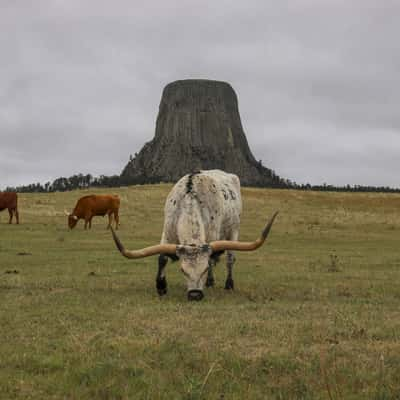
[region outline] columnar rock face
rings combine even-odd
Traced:
[[[201,169],[218,169],[237,174],[241,180],[242,185],[255,186],[277,186],[281,179],[256,161],[249,148],[241,123],[236,94],[230,85],[224,82],[205,80],[182,80],[168,84],[163,91],[157,119],[155,136],[153,140],[145,144],[141,151],[127,164],[121,175],[122,181],[126,183],[174,182],[186,174]]]

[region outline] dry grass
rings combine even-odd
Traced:
[[[132,399],[400,399],[400,252],[400,196],[392,194],[345,194],[253,189],[243,189],[244,207],[241,238],[252,240],[275,209],[281,210],[266,246],[254,253],[238,254],[234,274],[236,290],[231,294],[223,289],[225,276],[224,257],[216,270],[217,287],[207,291],[205,300],[195,304],[186,302],[184,280],[174,263],[167,267],[169,294],[160,300],[155,290],[156,258],[133,261],[122,258],[115,249],[103,218],[95,219],[92,231],[83,231],[81,222],[74,231],[67,231],[63,208],[71,209],[77,198],[92,191],[46,194],[20,194],[21,226],[7,226],[5,213],[0,213],[0,399]],[[127,247],[145,246],[159,241],[163,223],[163,203],[171,185],[133,187],[102,191],[119,193],[122,199],[120,236]]]

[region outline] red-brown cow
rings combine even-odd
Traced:
[[[2,211],[7,208],[9,213],[9,225],[10,223],[11,225],[13,216],[15,215],[16,219],[16,223],[19,224],[19,216],[17,204],[17,193],[13,192],[0,192],[0,211]]]
[[[77,223],[79,219],[84,219],[85,223],[84,227],[86,230],[88,225],[91,229],[91,221],[94,216],[101,216],[108,215],[109,221],[107,228],[110,228],[112,220],[112,216],[114,216],[116,229],[118,229],[119,221],[119,214],[120,198],[116,195],[88,195],[79,199],[72,213],[65,212],[68,217],[68,225],[70,229],[73,229]]]

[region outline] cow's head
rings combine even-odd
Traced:
[[[78,221],[78,217],[76,215],[72,214],[70,214],[65,210],[64,212],[68,218],[68,227],[71,229],[73,229],[76,225]]]
[[[189,245],[165,244],[161,244],[144,248],[139,250],[130,251],[125,249],[111,226],[111,231],[118,250],[126,257],[136,259],[158,254],[170,255],[179,257],[180,261],[181,270],[185,276],[187,282],[188,300],[200,300],[204,297],[203,292],[204,285],[206,281],[209,264],[210,255],[220,253],[226,250],[237,251],[252,251],[257,249],[265,242],[275,218],[278,212],[275,213],[266,225],[262,232],[261,236],[253,242],[247,242],[223,240],[214,241],[207,244],[197,245],[193,244]]]

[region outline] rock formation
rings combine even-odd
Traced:
[[[237,174],[241,180],[242,185],[251,186],[280,186],[281,179],[270,170],[256,161],[249,148],[241,123],[236,95],[233,89],[228,83],[208,80],[181,80],[169,84],[164,88],[157,118],[155,136],[153,140],[145,144],[141,151],[127,164],[121,175],[121,181],[127,184],[161,182],[174,182],[184,175],[199,169],[219,169]]]

